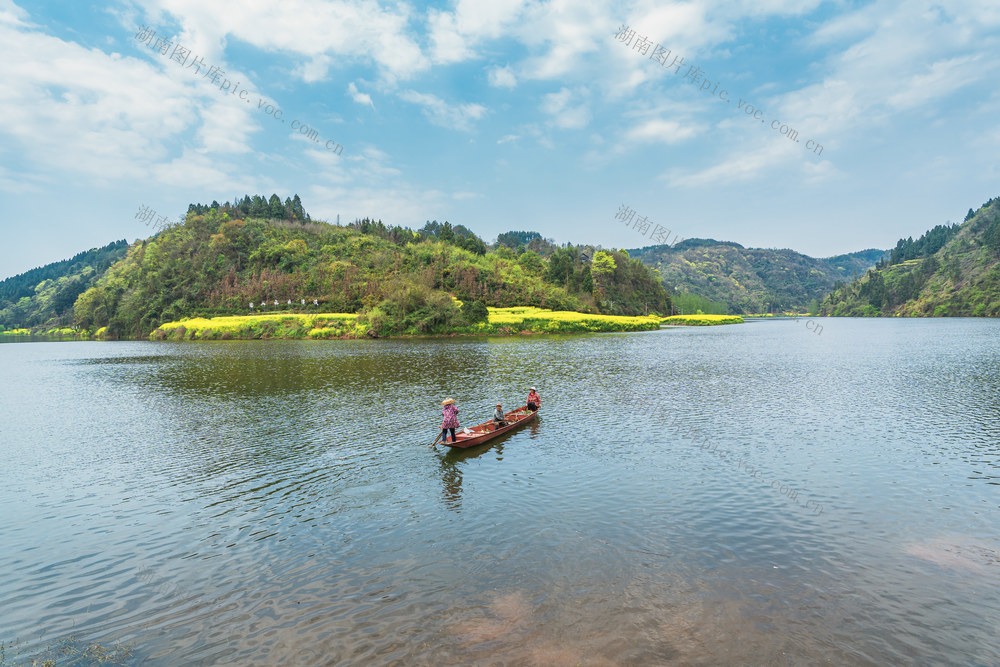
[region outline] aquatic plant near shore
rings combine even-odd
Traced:
[[[48,667],[67,662],[71,664],[91,664],[126,665],[134,662],[135,642],[124,643],[117,641],[112,645],[106,645],[95,642],[85,643],[77,639],[75,634],[55,642],[55,644],[39,650],[32,650],[21,645],[20,641],[0,641],[0,667],[15,664]],[[17,659],[17,663],[7,661]]]

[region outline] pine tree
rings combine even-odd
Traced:
[[[268,210],[267,215],[272,218],[277,219],[283,219],[285,216],[284,207],[280,199],[276,194],[272,194],[268,201]]]

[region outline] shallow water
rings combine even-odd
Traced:
[[[134,662],[149,664],[830,664],[998,664],[1000,627],[1000,322],[984,320],[828,320],[818,336],[801,319],[629,334],[389,341],[235,341],[204,343],[76,342],[0,344],[0,454],[4,463],[0,503],[0,640],[16,640],[25,657],[64,638],[134,644]],[[539,386],[544,404],[537,422],[470,452],[432,448],[444,396],[457,398],[463,427],[489,419],[497,399],[508,409],[522,403],[530,385]]]

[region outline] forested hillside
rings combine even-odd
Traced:
[[[73,305],[79,295],[94,284],[99,277],[113,264],[125,256],[128,245],[124,239],[102,247],[82,252],[70,259],[49,264],[0,281],[0,330],[36,327],[57,327],[69,325],[73,318]]]
[[[917,239],[901,239],[888,258],[857,280],[847,284],[838,284],[835,289],[822,303],[821,314],[837,316],[1000,316],[1000,197],[988,200],[977,212],[970,209],[962,224],[936,226]]]
[[[747,314],[770,312],[813,312],[838,281],[849,280],[874,265],[886,251],[873,249],[822,259],[813,258],[791,250],[753,249],[731,242],[722,242],[711,239],[686,239],[672,246],[661,245],[628,251],[631,256],[641,259],[647,266],[658,269],[668,290],[674,293],[677,305],[700,302],[682,294],[693,295],[708,301],[698,308],[708,312],[717,312],[723,305],[730,313]]]
[[[536,243],[538,251],[503,245],[492,250],[467,228],[433,221],[419,231],[367,219],[343,227],[300,219],[232,218],[233,206],[205,209],[193,204],[184,222],[130,247],[127,256],[77,299],[75,310],[77,324],[89,330],[106,327],[108,336],[145,337],[161,323],[195,315],[242,314],[265,303],[268,312],[277,309],[358,313],[361,318],[379,319],[376,331],[438,333],[453,329],[484,310],[470,304],[502,307],[519,305],[623,315],[670,312],[670,299],[657,274],[623,252],[609,252],[583,247]],[[452,296],[471,305],[460,310]]]

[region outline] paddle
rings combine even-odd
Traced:
[[[441,438],[441,434],[440,432],[434,442],[431,446],[434,447],[440,439]]]

